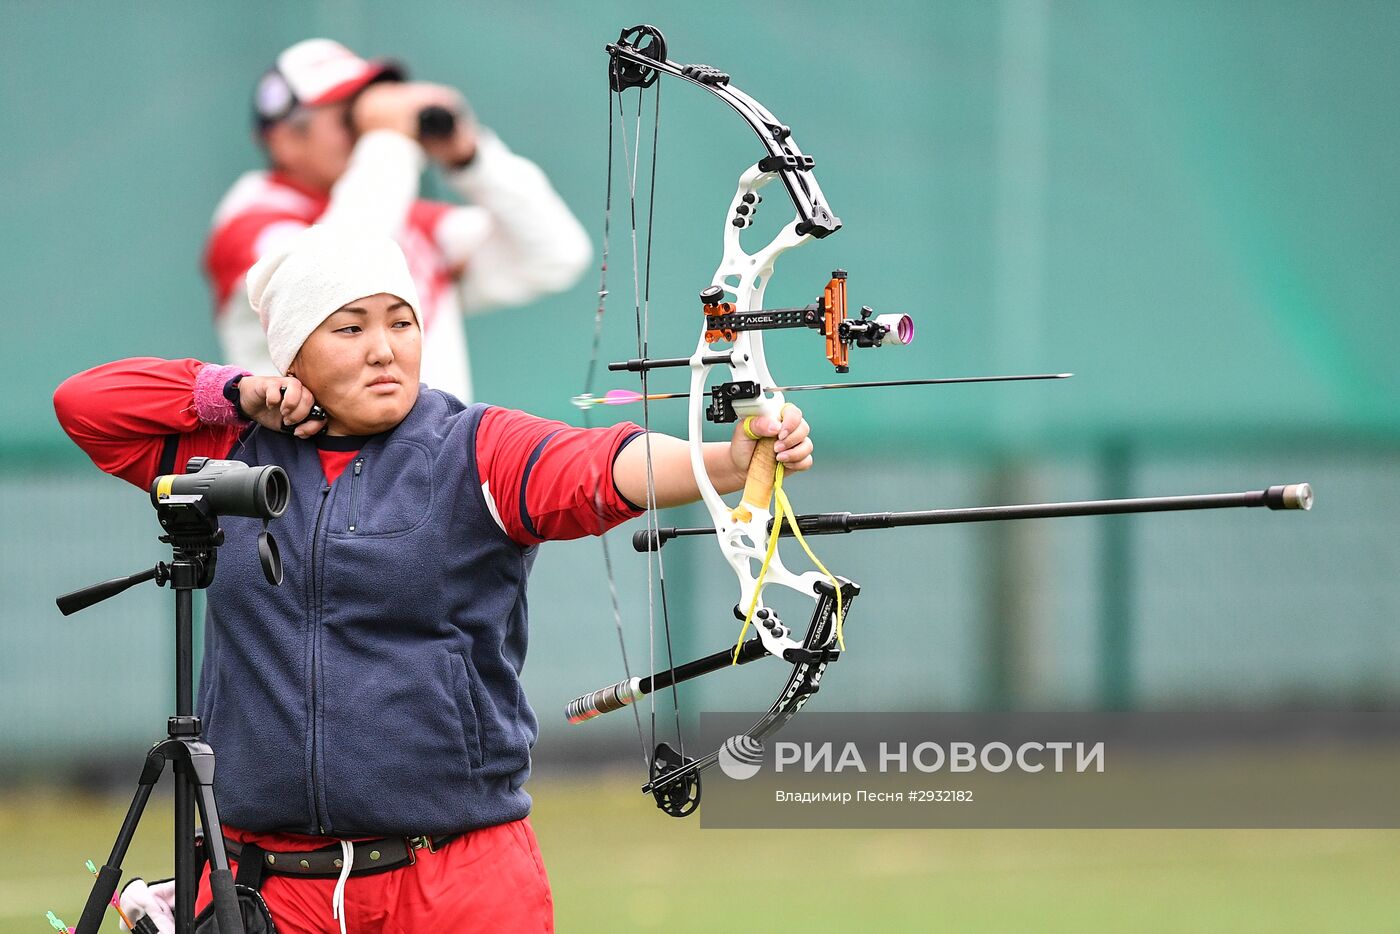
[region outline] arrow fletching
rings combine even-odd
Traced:
[[[599,405],[620,405],[640,402],[645,399],[652,401],[666,399],[684,398],[688,393],[668,393],[652,394],[645,396],[638,392],[620,389],[609,390],[603,397],[594,396],[589,392],[572,397],[571,402],[580,409],[589,409]]]

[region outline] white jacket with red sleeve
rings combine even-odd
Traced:
[[[388,130],[369,132],[356,143],[347,169],[328,195],[305,188],[275,171],[248,172],[235,183],[216,209],[203,262],[215,303],[217,330],[227,361],[257,374],[275,374],[261,326],[247,298],[243,276],[261,255],[312,223],[337,223],[393,236],[403,248],[424,306],[418,310],[424,333],[422,379],[470,403],[473,394],[462,317],[496,307],[518,305],[573,285],[592,259],[589,237],[537,165],[515,154],[490,131],[482,129],[476,157],[468,167],[445,178],[471,204],[463,206],[418,199],[420,177],[427,161],[418,142]]]

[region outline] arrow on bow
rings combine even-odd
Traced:
[[[1073,377],[1073,373],[931,378],[796,385],[791,386],[752,388],[731,383],[727,394],[742,392],[789,392],[934,385],[1064,379]],[[641,402],[688,398],[689,392],[654,393],[647,395],[630,390],[614,389],[600,397],[585,393],[573,396],[570,402],[577,407],[586,410],[599,405],[621,405]]]

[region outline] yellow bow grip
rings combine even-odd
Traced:
[[[753,456],[748,468],[742,500],[732,511],[731,520],[738,522],[749,522],[752,518],[754,510],[767,510],[771,500],[777,461],[774,446],[775,438],[763,437],[757,441]]]
[[[777,463],[774,448],[775,438],[756,436],[751,428],[751,422],[756,416],[747,416],[741,424],[744,432],[749,438],[756,441],[756,447],[747,472],[743,496],[739,505],[731,511],[731,520],[738,522],[747,522],[752,519],[753,509],[767,510],[772,499],[775,473]],[[784,403],[779,410],[778,419],[782,419],[782,414],[792,403]]]

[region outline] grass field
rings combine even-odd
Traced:
[[[1371,932],[1400,930],[1400,831],[715,831],[665,817],[647,805],[630,778],[601,778],[594,782],[535,782],[535,825],[552,879],[559,930],[701,932],[795,929],[806,932],[897,931]],[[126,802],[67,794],[31,792],[0,798],[0,934],[43,934],[47,909],[75,925],[90,881],[82,861],[105,858]],[[146,875],[168,874],[170,863],[169,799],[156,799],[148,813],[126,865]],[[113,918],[102,931],[119,931]]]

